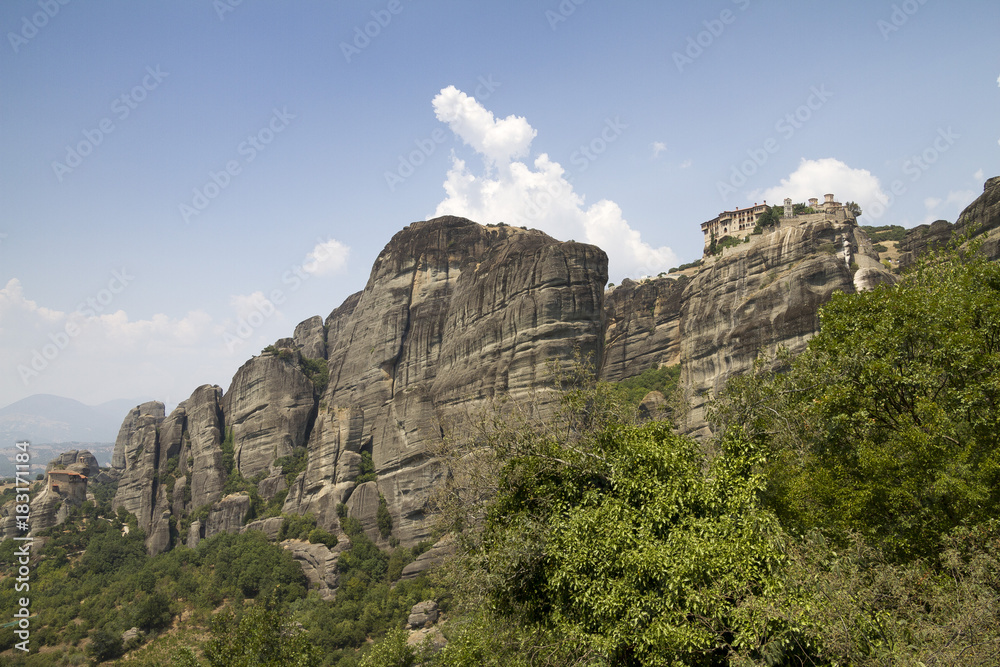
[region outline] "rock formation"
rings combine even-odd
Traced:
[[[202,386],[167,417],[161,403],[144,403],[127,414],[114,449],[113,467],[121,481],[113,504],[137,515],[152,554],[184,539],[190,546],[218,532],[255,528],[277,538],[281,519],[250,517],[254,501],[244,492],[221,498],[228,475],[238,474],[255,485],[261,499],[283,498],[282,513],[315,515],[319,527],[340,535],[339,513],[358,519],[366,533],[383,548],[390,543],[383,533],[390,522],[393,541],[409,547],[431,536],[428,501],[445,472],[435,458],[435,449],[497,395],[511,395],[543,412],[552,407],[549,361],[567,368],[579,354],[593,359],[603,379],[622,380],[655,366],[682,364],[682,387],[691,409],[683,430],[703,436],[705,403],[731,377],[748,369],[760,352],[783,346],[796,353],[818,329],[818,310],[835,291],[854,292],[895,280],[852,215],[841,210],[798,216],[705,260],[697,270],[641,282],[627,281],[606,292],[607,256],[595,246],[557,241],[538,231],[477,224],[454,216],[413,223],[395,235],[377,258],[365,288],[349,297],[324,320],[313,316],[240,368],[224,395],[219,387]],[[949,233],[978,226],[988,232],[1000,228],[1000,179],[993,179]],[[444,541],[405,569],[405,576],[416,576],[454,547]],[[916,254],[943,235],[944,226],[910,233],[908,251]],[[289,485],[278,459],[305,451],[305,468]],[[664,409],[664,397],[651,394],[644,408],[653,415]],[[329,555],[308,553],[313,571]],[[336,582],[325,573],[317,575],[331,591]]]
[[[126,418],[116,443],[114,462],[123,460],[119,485],[111,507],[134,513],[147,536],[147,548],[150,553],[159,553],[169,548],[173,540],[171,522],[199,507],[213,503],[219,499],[224,481],[221,446],[223,422],[220,401],[222,393],[220,387],[203,385],[164,418],[162,403],[147,403],[133,409]]]
[[[290,488],[284,511],[315,514],[321,527],[335,528],[337,504],[344,503],[372,537],[380,494],[385,500],[393,520],[393,534],[407,545],[429,536],[426,506],[431,491],[443,474],[432,453],[450,426],[472,414],[484,400],[502,392],[525,398],[547,383],[547,360],[571,360],[575,349],[599,355],[602,339],[602,294],[606,276],[606,255],[596,247],[571,242],[561,243],[540,232],[507,227],[484,227],[460,218],[449,217],[412,224],[396,235],[377,258],[366,288],[326,318],[329,379],[309,441],[308,468]],[[363,451],[371,454],[377,480],[355,487]]]
[[[690,410],[682,428],[695,436],[709,433],[703,416],[706,403],[732,376],[747,371],[760,352],[783,346],[794,352],[801,350],[819,328],[818,308],[836,291],[853,292],[896,279],[881,263],[871,243],[850,213],[840,210],[835,213],[816,213],[783,220],[779,226],[703,260],[703,264],[691,279],[669,276],[637,284],[629,280],[610,291],[606,306],[607,319],[606,350],[602,377],[609,380],[625,379],[652,367],[682,363],[682,384]]]
[[[914,264],[919,256],[930,249],[944,246],[955,237],[962,236],[984,237],[982,250],[987,257],[995,260],[1000,258],[1000,177],[994,177],[986,181],[983,194],[962,211],[955,225],[941,219],[929,225],[921,225],[908,230],[903,240],[899,243],[900,257],[900,268],[905,269]]]

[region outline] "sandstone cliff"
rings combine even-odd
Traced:
[[[705,435],[704,407],[729,377],[747,370],[759,353],[781,346],[800,351],[818,328],[818,309],[836,291],[853,292],[895,280],[851,215],[842,213],[800,216],[706,260],[697,270],[641,282],[628,281],[606,292],[607,258],[596,246],[554,240],[543,233],[504,226],[485,227],[454,216],[413,223],[394,236],[376,260],[365,288],[347,299],[324,320],[314,316],[239,369],[227,391],[204,385],[167,417],[160,403],[146,403],[128,413],[117,441],[113,464],[121,479],[114,504],[138,515],[152,553],[184,539],[190,546],[217,532],[237,530],[251,518],[255,501],[244,492],[222,497],[227,475],[239,473],[254,484],[264,502],[276,495],[284,513],[313,514],[322,528],[339,533],[338,512],[348,512],[381,546],[389,543],[379,530],[379,513],[391,517],[391,535],[407,547],[429,537],[428,500],[444,473],[434,457],[435,449],[493,396],[508,394],[531,401],[541,411],[551,406],[548,361],[570,365],[577,353],[593,357],[604,379],[621,380],[655,366],[681,364],[683,389],[691,408],[683,430]],[[1000,179],[990,179],[983,194],[961,217],[957,227],[1000,228]],[[289,485],[276,459],[305,451],[305,468]],[[328,588],[335,584],[320,564],[332,556],[307,550],[310,564]],[[271,518],[243,526],[277,535],[281,520]],[[224,461],[227,430],[232,442],[232,463]],[[914,231],[913,253],[921,248]]]
[[[607,256],[595,246],[557,241],[541,232],[501,226],[485,227],[461,218],[446,217],[412,224],[394,236],[376,260],[365,289],[350,297],[324,320],[316,316],[299,324],[290,338],[280,340],[241,367],[223,396],[218,387],[202,387],[165,418],[162,403],[142,404],[128,413],[116,444],[114,463],[122,478],[113,504],[137,515],[152,554],[182,539],[191,545],[217,532],[237,530],[249,517],[252,500],[244,493],[220,498],[228,473],[254,480],[264,501],[283,491],[285,480],[274,461],[307,447],[307,466],[288,490],[283,512],[315,515],[321,527],[339,533],[338,506],[357,518],[370,536],[384,544],[377,521],[380,505],[389,510],[393,536],[406,546],[427,538],[431,527],[426,514],[429,495],[444,473],[433,455],[449,429],[474,413],[485,400],[502,393],[532,399],[539,409],[546,409],[550,359],[570,364],[576,352],[600,357],[603,346],[603,288],[607,278]],[[226,470],[222,452],[227,433],[232,441],[233,471]],[[373,469],[361,480],[364,461],[372,461]],[[193,519],[183,535],[177,534],[185,517]]]
[[[124,461],[118,488],[112,506],[135,514],[147,537],[147,548],[150,553],[159,553],[171,547],[177,518],[186,515],[194,509],[218,501],[225,478],[221,463],[222,425],[221,388],[203,384],[164,419],[162,403],[147,403],[133,409],[127,417],[116,444],[115,463],[120,447]]]
[[[310,437],[308,467],[289,491],[284,511],[315,514],[323,527],[336,528],[336,506],[342,502],[376,539],[375,517],[382,496],[393,518],[393,534],[408,545],[429,536],[426,506],[431,490],[444,473],[432,456],[446,430],[475,411],[482,401],[501,392],[525,398],[547,382],[547,360],[571,360],[575,349],[599,355],[602,343],[602,296],[607,276],[606,255],[595,247],[571,242],[561,243],[540,232],[506,227],[484,227],[460,218],[449,217],[412,224],[396,235],[377,259],[365,289],[332,313],[326,320],[329,378]],[[363,451],[371,454],[377,480],[355,487]]]
[[[606,301],[607,335],[602,377],[611,380],[624,379],[656,366],[681,364],[684,395],[690,409],[681,428],[697,436],[709,433],[703,415],[706,403],[732,376],[747,371],[760,352],[783,346],[794,352],[802,349],[819,327],[818,310],[836,291],[853,292],[896,280],[881,263],[868,238],[850,214],[840,210],[835,214],[811,214],[784,221],[776,228],[750,237],[748,242],[724,249],[720,255],[708,256],[691,278],[669,276],[637,284],[629,280],[611,291]]]
[[[972,234],[973,238],[984,237],[983,252],[992,259],[1000,259],[1000,177],[993,177],[984,184],[984,193],[963,210],[956,223],[952,224],[940,219],[929,225],[921,225],[908,230],[903,240],[899,243],[900,257],[900,268],[905,269],[914,264],[919,256],[931,248],[942,247],[957,236],[964,236]]]

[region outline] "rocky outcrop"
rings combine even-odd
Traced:
[[[317,315],[299,324],[295,329],[293,336],[293,342],[299,349],[302,356],[308,358],[326,358],[326,332],[322,318]]]
[[[686,275],[638,282],[627,279],[608,292],[605,301],[606,332],[601,377],[609,381],[616,381],[637,375],[645,370],[663,365],[674,365],[680,361],[680,321],[684,291],[690,280]]]
[[[89,450],[72,450],[62,453],[46,465],[46,472],[55,469],[64,469],[76,472],[84,476],[89,478],[97,475],[99,471],[99,464],[95,456]]]
[[[277,541],[280,535],[280,531],[283,521],[283,517],[269,517],[269,518],[253,521],[243,526],[240,533],[254,530],[262,532],[272,541]]]
[[[232,431],[235,464],[240,473],[247,479],[267,470],[275,459],[292,454],[293,448],[306,446],[316,407],[313,384],[300,367],[301,353],[295,348],[281,347],[248,360],[237,372],[222,400],[226,429]]]
[[[129,411],[124,420],[117,437],[112,459],[112,468],[123,471],[136,457],[136,452],[148,444],[149,430],[150,426],[155,428],[165,418],[165,408],[162,402],[156,401],[151,401],[139,405]]]
[[[157,402],[136,407],[125,419],[114,455],[122,479],[114,503],[138,515],[151,550],[164,549],[183,536],[190,545],[215,533],[240,530],[251,505],[246,494],[220,498],[226,475],[223,452],[228,430],[235,469],[255,482],[263,500],[285,493],[286,478],[276,460],[306,448],[306,468],[288,485],[282,512],[315,515],[319,527],[339,534],[338,513],[347,511],[380,546],[389,543],[378,530],[387,508],[394,538],[407,547],[430,538],[429,498],[446,473],[435,457],[438,446],[498,395],[509,395],[544,413],[553,406],[549,362],[566,368],[580,355],[594,359],[603,379],[621,380],[656,366],[682,364],[682,386],[690,406],[685,431],[705,435],[704,404],[731,377],[748,369],[760,352],[782,346],[798,352],[819,328],[818,310],[835,291],[854,292],[895,280],[851,215],[842,213],[802,215],[711,258],[683,275],[623,284],[606,292],[607,258],[596,246],[554,240],[541,232],[501,226],[485,227],[454,216],[414,223],[395,235],[376,260],[365,288],[347,299],[324,320],[313,316],[240,368],[224,396],[218,387],[202,387],[166,418]],[[980,220],[999,228],[997,181],[989,182],[986,193],[962,215],[960,226]],[[453,545],[444,540],[404,569],[404,577],[416,576],[444,558]],[[201,507],[203,511],[185,536],[171,535],[172,526]],[[662,413],[668,398],[652,393],[643,404],[649,417]],[[277,537],[281,519],[271,518],[247,526]]]
[[[836,291],[853,292],[896,280],[882,264],[870,241],[850,214],[839,210],[833,214],[810,214],[783,221],[777,228],[749,237],[749,241],[724,249],[720,255],[706,257],[691,278],[669,276],[637,283],[627,280],[609,292],[605,307],[607,326],[602,379],[621,380],[659,366],[681,363],[684,396],[690,408],[682,425],[686,432],[701,436],[708,433],[704,417],[705,402],[723,387],[728,378],[748,370],[760,352],[783,346],[794,352],[802,349],[819,328],[818,308]],[[648,416],[664,408],[654,396],[642,407]]]
[[[871,243],[852,216],[841,217],[815,214],[784,222],[774,231],[750,238],[750,242],[729,248],[706,263],[685,288],[680,327],[682,375],[681,379],[690,410],[685,430],[699,435],[707,432],[704,416],[705,403],[723,388],[728,379],[749,369],[759,354],[783,347],[794,353],[801,350],[819,329],[819,308],[837,291],[856,292],[855,272],[866,271],[865,286],[878,281],[893,282],[896,278],[881,265]]]
[[[436,623],[439,617],[439,609],[437,603],[432,600],[428,600],[416,604],[412,607],[407,620],[407,627],[414,630],[424,628],[428,628]]]
[[[323,528],[333,529],[339,502],[370,531],[380,493],[385,499],[393,521],[393,534],[407,545],[428,537],[427,500],[444,473],[432,454],[448,428],[465,419],[486,399],[502,392],[526,399],[547,383],[547,360],[571,360],[575,349],[599,355],[602,344],[601,310],[606,272],[606,255],[596,247],[571,242],[561,243],[540,232],[502,226],[487,228],[460,218],[447,217],[412,224],[394,237],[376,260],[366,288],[335,311],[326,320],[329,379],[309,441],[309,465],[290,490],[283,510],[298,513],[313,512]],[[377,481],[353,488],[364,451],[372,455]]]
[[[982,251],[988,257],[993,260],[1000,259],[1000,176],[991,178],[985,182],[983,194],[962,211],[955,225],[943,220],[936,221],[930,225],[921,225],[908,230],[904,238],[899,244],[901,270],[912,266],[920,255],[933,248],[946,246],[954,237],[970,236],[973,238],[984,237]]]
[[[237,533],[242,528],[249,513],[251,501],[249,496],[241,493],[228,495],[213,505],[205,524],[204,533],[202,537],[206,538],[221,533]]]
[[[140,526],[147,534],[146,549],[152,554],[168,550],[173,541],[171,518],[178,520],[196,508],[216,501],[221,493],[224,476],[221,463],[222,415],[220,407],[221,388],[204,384],[174,409],[168,417],[162,418],[162,403],[144,404],[135,409],[127,416],[116,446],[116,453],[120,445],[125,462],[112,508],[122,508],[136,515]]]
[[[329,600],[334,599],[339,579],[338,560],[341,552],[346,545],[346,541],[342,541],[333,550],[323,544],[317,544],[295,540],[286,540],[280,543],[283,548],[289,551],[294,559],[298,562],[310,584],[310,589],[316,590],[322,599]]]
[[[415,578],[435,568],[457,552],[458,546],[452,535],[445,535],[427,551],[421,554],[412,562],[403,567],[401,579],[405,580]]]

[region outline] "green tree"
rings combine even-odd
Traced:
[[[411,667],[416,659],[416,655],[412,648],[407,644],[408,633],[400,626],[389,631],[384,638],[365,654],[360,663],[360,667]]]
[[[714,412],[721,426],[747,429],[767,452],[768,501],[789,527],[802,532],[815,528],[843,536],[854,529],[901,560],[936,553],[941,537],[959,525],[979,523],[1000,511],[1000,266],[972,251],[951,250],[931,255],[894,287],[884,286],[860,295],[837,294],[821,311],[821,330],[802,356],[785,362],[786,374],[761,365],[750,376],[734,381]]]
[[[764,481],[755,471],[762,464],[752,442],[731,431],[723,454],[708,462],[694,442],[673,433],[668,423],[654,422],[640,426],[632,425],[613,388],[602,383],[567,393],[562,414],[556,419],[519,426],[511,415],[500,416],[501,428],[490,436],[479,456],[497,461],[499,470],[496,493],[485,493],[482,527],[466,519],[463,540],[468,550],[467,566],[483,597],[477,607],[496,617],[479,628],[516,628],[505,644],[509,653],[498,664],[592,664],[597,659],[609,665],[721,664],[735,650],[751,651],[792,629],[743,612],[744,601],[781,589],[781,532],[774,515],[760,508],[757,498]],[[471,624],[460,645],[466,655],[498,654],[497,642]]]
[[[205,647],[205,655],[211,667],[316,667],[321,663],[318,653],[308,639],[306,634],[288,621],[283,613],[268,600],[260,600],[245,608],[239,616],[231,609],[221,613],[212,620],[212,637]]]

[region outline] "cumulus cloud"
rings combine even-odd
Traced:
[[[656,141],[651,144],[652,150],[652,157],[655,159],[663,152],[667,149],[665,142]]]
[[[346,270],[350,247],[334,239],[325,241],[321,241],[309,252],[303,265],[303,270],[315,276],[326,276],[341,273]]]
[[[683,169],[687,169],[691,167],[693,163],[692,159],[687,159],[678,166]]]
[[[832,158],[809,160],[803,158],[795,171],[780,181],[780,185],[750,193],[750,198],[759,201],[768,200],[775,204],[782,202],[787,197],[796,202],[804,202],[813,197],[823,199],[824,194],[833,193],[839,202],[854,201],[860,205],[863,213],[877,211],[884,208],[884,204],[888,198],[881,185],[879,179],[868,170],[851,168],[842,161]],[[869,213],[869,220],[875,217]]]
[[[496,120],[492,112],[487,110],[473,98],[453,86],[448,86],[433,99],[432,103],[437,119],[447,124],[451,130],[478,153],[494,164],[503,164],[513,159],[527,155],[532,141],[536,135],[536,131],[530,126],[525,118],[511,115],[501,120]]]
[[[432,100],[436,115],[483,158],[486,164],[485,174],[476,172],[453,152],[451,158],[452,163],[443,186],[447,197],[437,205],[434,215],[458,215],[483,223],[504,222],[511,225],[538,228],[561,240],[575,239],[598,245],[608,253],[612,280],[656,274],[676,265],[676,255],[669,247],[654,248],[641,239],[639,232],[630,227],[618,205],[611,201],[601,200],[587,206],[583,195],[576,192],[564,167],[543,152],[532,161],[518,160],[530,156],[530,146],[537,133],[523,117],[510,116],[499,121],[475,99],[450,86]]]
[[[977,182],[982,182],[984,178],[984,170],[982,169],[978,169],[973,175],[973,179]]]

